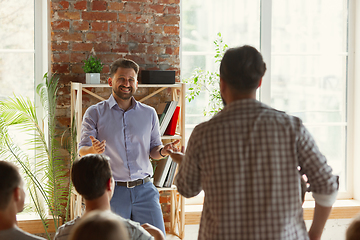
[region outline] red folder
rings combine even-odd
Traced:
[[[164,135],[173,135],[171,136],[175,135],[175,131],[176,131],[177,124],[179,117],[180,108],[181,107],[177,106],[171,119],[168,125],[168,126],[165,131]]]

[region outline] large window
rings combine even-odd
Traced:
[[[42,81],[42,77],[47,71],[47,34],[47,0],[0,0],[0,101],[15,95],[30,99],[36,103],[38,102],[35,93],[35,86]],[[31,138],[32,135],[27,134],[18,129],[10,128],[10,133],[14,140],[20,146],[24,145],[25,140]],[[34,150],[30,150],[30,154],[35,154]],[[42,112],[39,111],[38,114],[41,118]],[[26,202],[29,202],[30,198],[26,197]]]
[[[182,5],[182,78],[188,78],[195,67],[199,67],[211,71],[218,71],[218,65],[214,64],[213,56],[215,55],[213,42],[216,37],[216,33],[221,32],[225,43],[232,47],[248,44],[254,46],[262,52],[268,69],[258,96],[261,101],[273,107],[301,118],[314,137],[321,151],[327,158],[329,163],[340,177],[340,197],[350,197],[348,186],[347,162],[353,160],[348,158],[348,103],[352,101],[348,96],[348,66],[349,62],[348,53],[348,31],[349,13],[348,0],[310,0],[298,1],[276,0],[225,0],[220,2],[215,0],[199,1],[183,0]],[[198,99],[186,105],[186,128],[188,137],[195,125],[207,119],[202,116],[202,109],[207,103],[207,94],[205,90]]]

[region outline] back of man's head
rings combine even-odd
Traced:
[[[17,168],[15,165],[9,162],[4,161],[0,161],[0,210],[4,210],[8,205],[10,201],[12,195],[15,189],[20,186],[22,180]]]
[[[92,200],[98,198],[104,194],[106,190],[108,182],[112,175],[109,163],[109,157],[103,155],[97,154],[90,154],[84,156],[78,160],[74,161],[71,170],[71,179],[77,192],[83,196],[87,200]]]
[[[264,76],[266,69],[266,65],[263,60],[262,55],[253,47],[247,45],[243,45],[245,46],[235,48],[231,48],[226,51],[222,59],[220,66],[220,77],[227,83],[235,90],[239,92],[247,92],[251,91],[256,90],[260,83],[261,78]]]
[[[360,215],[358,215],[352,222],[348,228],[347,227],[346,236],[346,240],[359,240],[360,238]]]

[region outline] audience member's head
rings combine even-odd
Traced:
[[[243,45],[245,46],[235,48],[231,48],[226,51],[221,61],[220,68],[220,77],[235,90],[242,93],[247,93],[256,90],[260,84],[260,82],[265,73],[266,69],[266,65],[263,60],[262,55],[253,47],[247,45]]]
[[[139,70],[139,65],[135,62],[133,60],[122,58],[123,59],[119,59],[113,62],[111,65],[110,74],[112,78],[116,72],[118,68],[130,68],[134,69],[135,72],[138,76]]]
[[[12,200],[13,200],[16,206],[18,212],[22,212],[24,205],[25,193],[23,189],[23,182],[21,177],[16,166],[9,162],[4,161],[0,161],[0,211],[4,210],[8,207]]]
[[[348,228],[346,232],[346,240],[359,240],[360,238],[360,215],[354,219]]]
[[[118,216],[114,214],[109,211],[92,211],[81,219],[79,223],[75,225],[70,234],[69,240],[100,240],[98,239],[107,240],[127,240],[129,239],[127,230],[122,222]]]
[[[103,155],[97,154],[90,154],[84,156],[78,160],[74,161],[71,170],[71,179],[77,192],[83,196],[87,200],[93,200],[102,196],[105,192],[107,188],[109,181],[113,181],[111,170],[109,162],[109,157]]]

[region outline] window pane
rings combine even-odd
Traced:
[[[347,60],[348,56],[347,47],[347,0],[309,0],[299,1],[273,0],[272,29],[271,88],[272,106],[293,115],[300,117],[316,140],[322,152],[327,158],[335,173],[340,175],[341,182],[340,191],[346,190],[346,164],[346,138],[347,114],[346,110],[347,96]]]

